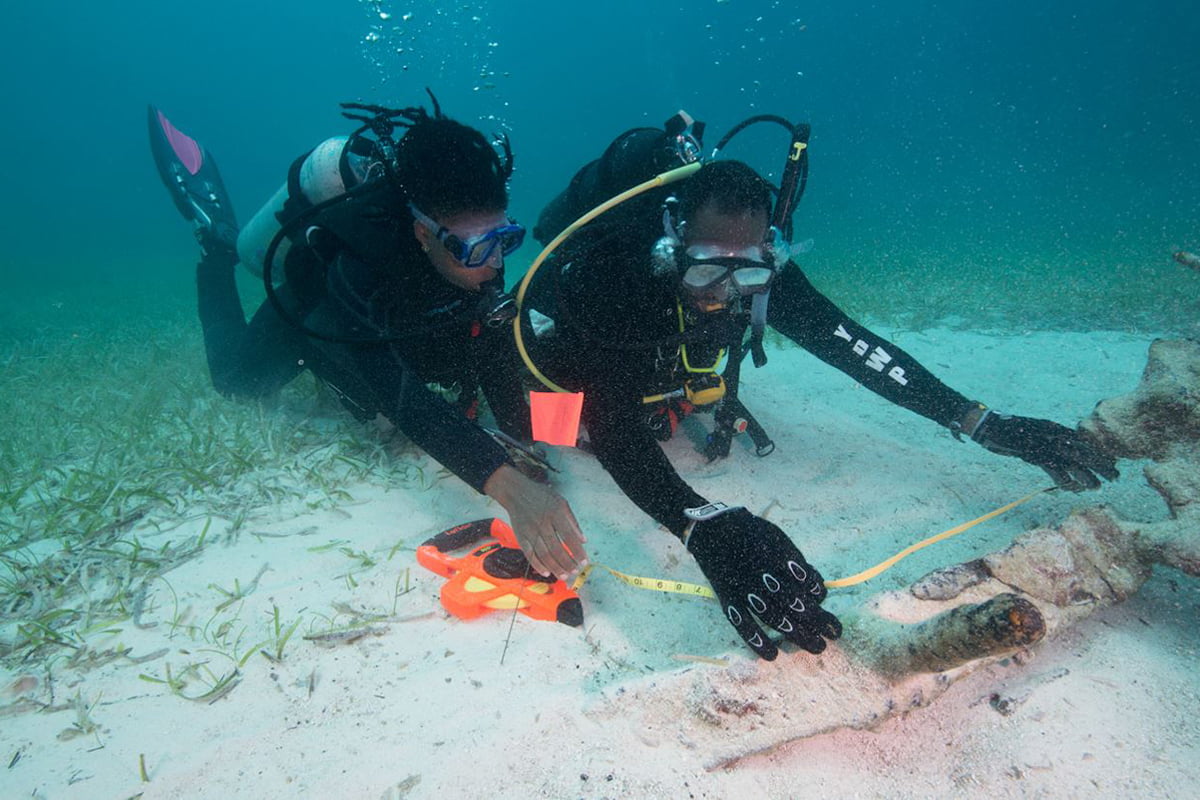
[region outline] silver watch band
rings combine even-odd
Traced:
[[[682,541],[686,545],[691,536],[696,524],[700,522],[710,520],[732,511],[743,509],[744,505],[730,506],[720,501],[715,501],[696,507],[683,509],[684,515],[689,521],[683,532]]]

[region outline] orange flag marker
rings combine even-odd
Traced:
[[[578,432],[584,394],[578,393],[530,392],[530,401],[533,439],[552,445],[576,446],[578,437]]]

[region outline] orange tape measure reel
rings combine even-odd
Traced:
[[[417,563],[449,580],[441,587],[440,598],[445,609],[460,619],[472,619],[497,610],[517,610],[533,619],[559,622],[575,627],[583,624],[583,609],[579,596],[560,580],[541,576],[531,570],[508,524],[496,517],[465,523],[437,534],[417,548]],[[455,556],[453,552],[473,547],[465,556]]]

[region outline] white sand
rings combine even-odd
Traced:
[[[843,729],[787,743],[711,771],[724,731],[697,714],[663,718],[684,690],[718,673],[736,680],[793,673],[814,691],[787,714],[796,718],[849,701],[819,687],[845,657],[839,647],[821,657],[791,652],[769,666],[755,663],[710,602],[631,589],[600,573],[582,589],[586,618],[582,629],[517,617],[502,666],[511,614],[498,613],[467,623],[446,616],[437,600],[440,579],[416,565],[413,548],[441,529],[499,511],[451,477],[425,491],[359,486],[344,509],[295,516],[264,509],[237,538],[214,537],[201,556],[168,573],[149,599],[140,629],[125,621],[117,633],[90,637],[93,649],[126,645],[134,658],[167,650],[142,665],[121,659],[83,673],[58,663],[0,676],[0,703],[81,701],[90,712],[11,713],[0,725],[3,797],[74,798],[343,798],[509,796],[555,797],[963,797],[1193,797],[1200,777],[1195,628],[1200,582],[1163,570],[1127,604],[1100,612],[1021,657],[976,670],[933,700],[866,730]],[[1041,471],[954,440],[923,419],[886,403],[800,350],[773,351],[766,370],[746,369],[744,399],[778,443],[777,453],[760,460],[739,440],[730,459],[708,466],[683,436],[669,444],[675,463],[701,493],[770,513],[829,579],[857,572],[907,545],[1048,484]],[[936,331],[893,337],[954,387],[999,409],[1074,423],[1103,398],[1131,390],[1140,374],[1149,340],[1116,334],[991,335]],[[632,574],[703,581],[687,552],[628,503],[590,456],[559,451],[559,483],[586,528],[592,559]],[[1106,501],[1130,518],[1161,518],[1163,506],[1127,463],[1120,481],[1088,496],[1049,495],[910,559],[864,586],[832,593],[828,608],[847,614],[877,591],[902,587],[929,570],[999,549],[1030,525],[1055,523],[1076,506]],[[240,683],[215,702],[189,702],[141,675],[162,679],[202,662],[218,677],[245,654]],[[347,609],[385,618],[354,642],[325,646],[301,637],[353,621]],[[203,519],[163,534],[144,524],[135,533],[151,548],[198,533]],[[302,620],[276,664],[257,651],[273,651],[272,607],[285,625]],[[243,590],[269,565],[245,599],[216,612],[236,582]],[[731,668],[678,661],[676,654],[729,658]],[[338,548],[369,555],[372,567]],[[184,693],[206,691],[193,679]]]

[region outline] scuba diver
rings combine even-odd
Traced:
[[[530,369],[548,388],[583,393],[582,418],[590,448],[630,500],[681,540],[704,573],[738,634],[762,659],[775,659],[778,635],[815,655],[842,634],[839,620],[820,606],[826,595],[823,580],[784,531],[726,498],[703,498],[680,477],[657,442],[670,437],[679,418],[692,411],[713,410],[715,426],[703,448],[710,460],[727,456],[734,432],[748,432],[760,457],[772,451],[774,444],[738,396],[739,370],[747,352],[757,367],[767,362],[761,341],[766,324],[875,393],[999,454],[1016,456],[1045,469],[1062,489],[1089,489],[1117,476],[1114,459],[1097,451],[1076,432],[1051,421],[1001,414],[949,388],[903,350],[856,323],[814,287],[791,257],[791,217],[806,182],[809,126],[766,116],[745,121],[726,136],[703,165],[697,157],[700,131],[681,117],[658,133],[659,146],[644,148],[640,171],[619,158],[629,149],[610,146],[605,158],[616,156],[612,170],[600,161],[587,165],[544,213],[536,232],[557,248],[535,261],[518,291],[517,343]],[[778,189],[741,161],[713,159],[734,135],[751,123],[780,122],[791,134],[786,165]],[[637,193],[638,206],[620,202],[563,230],[563,222],[623,190]],[[664,154],[674,154],[673,170],[655,178]],[[606,184],[596,176],[620,174],[620,180]]]
[[[550,487],[518,470],[530,439],[528,409],[507,325],[514,315],[513,299],[503,292],[504,259],[521,245],[526,230],[506,215],[513,156],[506,137],[493,145],[479,131],[444,116],[431,92],[433,110],[343,104],[343,115],[362,124],[351,135],[331,138],[292,163],[285,184],[241,232],[215,162],[203,147],[174,127],[158,109],[149,108],[151,147],[162,178],[182,214],[193,223],[202,253],[197,269],[199,311],[211,379],[217,391],[232,398],[268,397],[307,368],[334,393],[359,421],[386,420],[472,488],[495,499],[507,511],[518,542],[533,570],[563,578],[585,565],[584,537],[567,502]],[[247,323],[235,285],[235,265],[240,262],[261,277],[267,298]],[[499,432],[482,428],[473,417],[480,392],[496,420]],[[454,404],[431,384],[459,392]]]

